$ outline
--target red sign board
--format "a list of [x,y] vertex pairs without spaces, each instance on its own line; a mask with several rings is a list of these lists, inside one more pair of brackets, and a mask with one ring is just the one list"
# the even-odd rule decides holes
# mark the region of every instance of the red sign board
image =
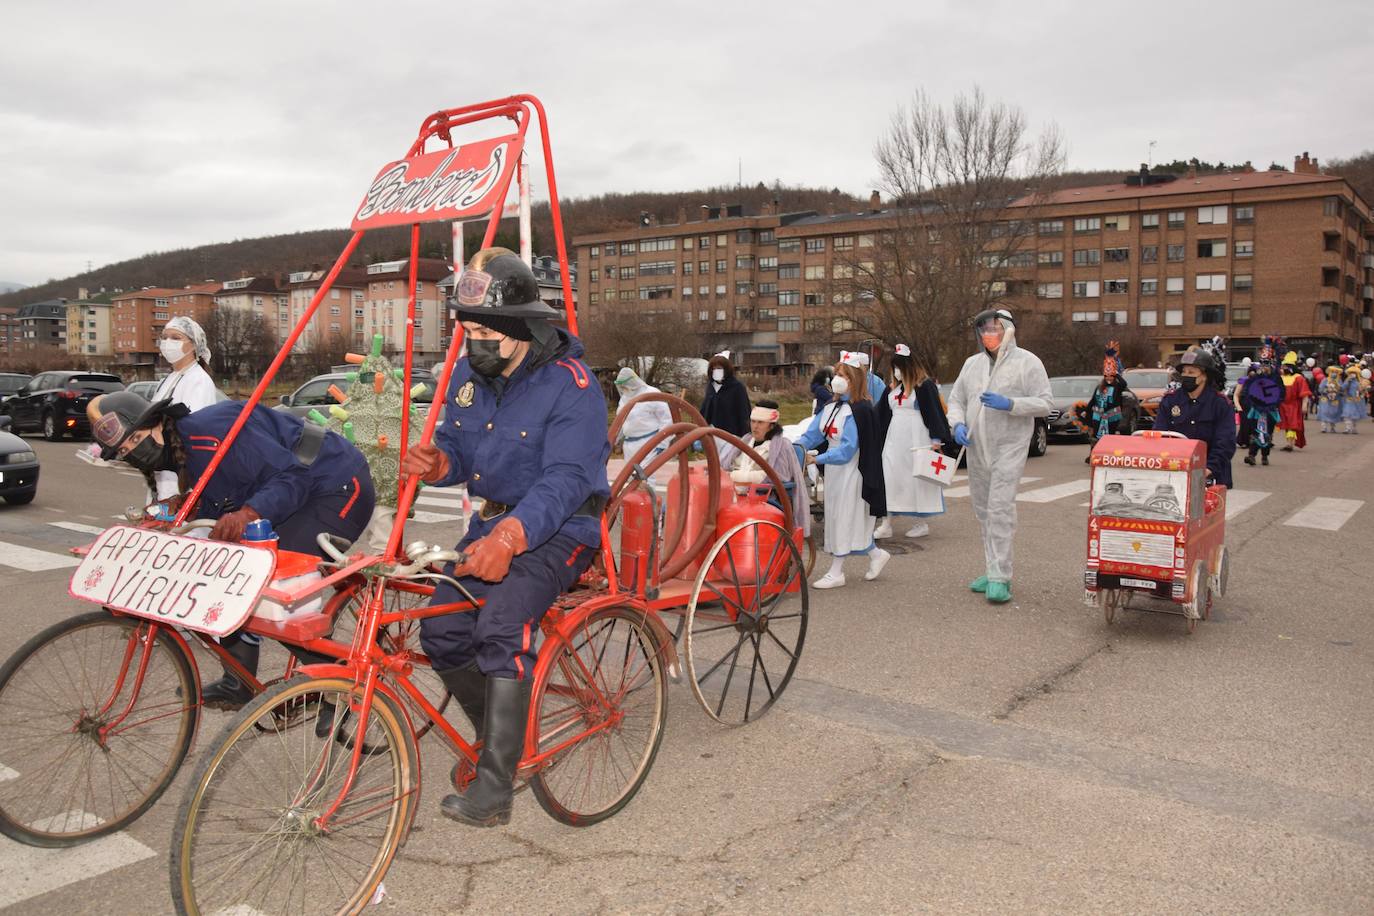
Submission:
[[511,135],[426,154],[390,163],[382,168],[368,189],[352,221],[354,231],[440,220],[463,220],[487,214],[500,203],[498,199],[518,158],[523,143],[517,135]]

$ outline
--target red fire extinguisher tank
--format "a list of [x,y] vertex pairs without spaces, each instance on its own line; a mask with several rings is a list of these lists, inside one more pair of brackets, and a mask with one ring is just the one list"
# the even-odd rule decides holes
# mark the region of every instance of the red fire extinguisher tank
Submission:
[[[680,559],[698,536],[704,525],[708,527],[717,521],[706,516],[709,503],[710,480],[706,466],[694,466],[687,475],[685,508],[686,523],[673,555],[663,564]],[[679,514],[684,511],[682,479],[680,475],[670,480],[668,488],[668,502],[665,532],[672,532],[675,528]],[[710,537],[686,567],[678,574],[678,578],[694,579],[715,539]],[[733,484],[727,472],[719,471],[719,495],[717,513],[735,500]]]
[[[712,576],[729,581],[737,581],[744,585],[768,581],[769,573],[777,573],[780,563],[785,562],[785,550],[777,547],[782,534],[781,527],[753,526],[734,534],[712,564]],[[750,487],[748,493],[738,501],[720,508],[717,514],[717,531],[720,537],[740,523],[756,520],[773,522],[782,527],[785,518],[781,510],[767,502],[766,497],[772,488],[766,486]],[[759,571],[760,564],[769,562],[772,557],[772,570]]]

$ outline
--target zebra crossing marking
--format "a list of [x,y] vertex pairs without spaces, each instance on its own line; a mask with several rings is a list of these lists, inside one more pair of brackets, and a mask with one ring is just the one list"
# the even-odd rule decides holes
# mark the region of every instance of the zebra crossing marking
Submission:
[[423,524],[432,524],[457,521],[461,521],[463,516],[457,515],[420,510],[416,510],[411,521]]
[[[78,846],[56,849],[32,847],[6,839],[0,841],[0,908],[4,908],[156,855],[153,849],[120,832]],[[70,812],[46,820],[55,823],[69,823],[74,815],[79,821],[94,820],[94,816],[81,812]],[[34,824],[36,828],[43,829],[43,824]]]
[[1090,479],[1080,479],[1065,483],[1036,489],[1016,494],[1016,502],[1046,503],[1088,491],[1091,485]]
[[47,522],[49,526],[84,534],[100,535],[104,533],[106,529],[100,527],[73,522],[63,521]]
[[1254,491],[1233,489],[1228,492],[1227,497],[1226,520],[1230,520],[1256,505],[1264,499],[1271,495],[1269,491]]
[[1327,497],[1317,497],[1284,522],[1285,526],[1300,527],[1330,531],[1339,531],[1364,504],[1363,500],[1342,499]]
[[53,553],[6,542],[0,542],[0,565],[31,572],[45,571],[62,568],[69,568],[79,565],[80,560],[69,555]]
[[[953,487],[946,489],[944,495],[948,498],[960,498],[969,496],[969,486],[963,486],[961,487]],[[1035,482],[1041,480],[1039,477],[1027,476],[1019,479],[1019,484],[1025,484]]]

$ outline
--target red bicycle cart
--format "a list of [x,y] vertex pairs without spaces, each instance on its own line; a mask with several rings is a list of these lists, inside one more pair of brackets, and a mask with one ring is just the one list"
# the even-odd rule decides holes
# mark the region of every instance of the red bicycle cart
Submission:
[[[404,478],[387,550],[374,554],[319,540],[332,559],[182,537],[205,485],[368,228],[411,225],[409,336],[413,332],[419,224],[429,220],[488,219],[483,247],[491,245],[512,183],[519,185],[523,250],[528,255],[529,184],[521,153],[530,123],[539,122],[569,329],[577,332],[546,119],[537,98],[521,94],[427,117],[405,159],[384,168],[358,209],[352,237],[172,523],[114,527],[89,547],[72,580],[72,594],[103,608],[40,633],[0,668],[0,831],[35,845],[69,845],[122,828],[149,808],[175,776],[199,726],[199,682],[188,633],[246,679],[247,675],[212,638],[240,629],[324,655],[331,663],[288,668],[280,682],[249,682],[262,691],[227,726],[190,780],[173,836],[170,879],[178,912],[355,912],[372,900],[414,820],[420,797],[419,737],[435,734],[458,759],[448,777],[460,790],[474,775],[478,749],[443,716],[448,697],[418,645],[421,618],[474,610],[474,601],[430,605],[435,584],[458,553],[433,544],[400,545],[418,481]],[[787,500],[736,499],[721,470],[716,441],[743,442],[706,424],[691,406],[669,398],[675,423],[632,456],[614,484],[603,518],[599,562],[544,615],[524,754],[517,775],[551,816],[571,825],[591,825],[620,811],[644,782],[663,737],[669,677],[678,674],[681,637],[692,690],[707,712],[722,723],[745,723],[773,706],[797,669],[809,612],[799,530]],[[126,600],[117,580],[143,572],[135,559],[179,552],[209,580],[200,602]],[[510,120],[515,132],[494,139],[456,145],[454,129],[493,119]],[[444,392],[462,346],[458,324],[437,381]],[[444,398],[431,406],[419,441],[431,441]],[[55,787],[37,799],[5,788],[25,783]],[[400,414],[402,455],[410,439],[408,394]],[[675,461],[678,475],[660,489],[651,475]],[[409,393],[413,347],[407,346],[403,389]],[[313,568],[322,575],[302,586],[288,585]],[[650,462],[651,449],[671,438],[668,448]],[[705,461],[688,460],[698,443]]]

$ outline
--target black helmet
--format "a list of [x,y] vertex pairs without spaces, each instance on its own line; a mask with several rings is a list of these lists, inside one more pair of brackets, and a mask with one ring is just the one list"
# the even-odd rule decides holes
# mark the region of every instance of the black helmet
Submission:
[[92,437],[102,446],[101,458],[107,461],[115,457],[121,444],[135,431],[157,425],[173,406],[172,398],[166,398],[154,403],[126,389],[102,395],[94,399],[88,404],[87,411],[91,423]]
[[1177,367],[1181,375],[1182,367],[1191,365],[1201,370],[1212,385],[1216,387],[1224,387],[1225,381],[1224,370],[1212,353],[1203,348],[1195,348],[1184,352]]
[[530,268],[518,255],[505,248],[495,247],[481,250],[474,255],[458,281],[456,291],[458,318],[486,324],[487,319],[546,319],[559,317],[560,313],[540,300],[538,285]]

